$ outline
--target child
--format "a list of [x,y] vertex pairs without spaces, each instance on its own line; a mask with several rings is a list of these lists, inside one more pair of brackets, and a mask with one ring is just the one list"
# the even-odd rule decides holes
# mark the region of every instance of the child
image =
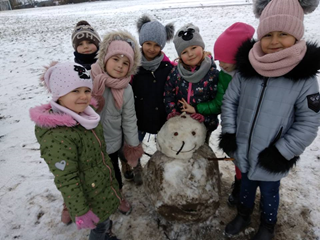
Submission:
[[[235,59],[236,53],[241,44],[247,40],[252,38],[255,31],[253,27],[247,24],[240,22],[236,22],[226,29],[217,39],[214,46],[214,56],[215,60],[219,60],[219,64],[222,70],[219,73],[219,78],[217,94],[216,98],[208,102],[199,103],[194,108],[190,105],[183,99],[181,102],[184,108],[185,109],[181,110],[191,114],[196,112],[203,115],[216,114],[220,114],[221,110],[222,100],[229,83],[232,79],[236,72],[236,64]],[[234,182],[232,185],[233,190],[232,191],[228,198],[228,204],[231,206],[236,206],[239,198],[240,189],[241,181],[241,173],[239,169],[235,166],[236,173]]]
[[236,235],[250,224],[250,216],[254,208],[254,204],[257,187],[259,187],[261,195],[260,202],[261,213],[259,230],[253,239],[273,239],[279,204],[279,193],[280,181],[296,163],[307,146],[311,144],[317,135],[320,117],[319,88],[316,75],[320,68],[320,48],[315,44],[307,43],[302,39],[304,32],[303,20],[305,12],[312,12],[318,3],[310,1],[311,7],[297,0],[273,0],[264,5],[260,0],[255,2],[256,14],[261,15],[257,33],[258,41],[248,41],[239,49],[236,59],[239,73],[231,81],[225,94],[222,106],[222,133],[219,146],[227,153],[235,158],[235,163],[240,170],[242,175],[238,214],[226,227],[225,233],[228,237]]
[[42,78],[46,87],[52,95],[52,100],[47,104],[30,109],[30,117],[36,123],[35,134],[40,145],[41,155],[48,165],[50,170],[55,176],[54,181],[58,189],[62,194],[65,203],[69,210],[72,219],[79,229],[86,228],[91,229],[89,240],[102,239],[118,239],[111,234],[111,221],[109,217],[118,207],[122,200],[118,185],[114,178],[114,172],[109,158],[106,153],[102,127],[99,115],[89,106],[91,99],[92,80],[85,68],[78,64],[70,62],[64,63],[53,63],[46,71]]
[[88,70],[92,69],[91,68],[91,65],[96,62],[96,55],[99,49],[99,44],[101,40],[98,33],[91,26],[87,21],[82,20],[77,23],[71,37],[72,41],[72,44],[75,51],[74,54],[75,58],[74,59],[75,62],[80,64]]
[[124,137],[123,153],[130,166],[135,167],[143,153],[142,145],[140,144],[138,136],[137,121],[134,105],[134,99],[132,89],[130,84],[131,76],[137,72],[141,59],[141,54],[137,43],[133,36],[128,31],[113,31],[106,35],[100,45],[100,49],[98,53],[98,59],[96,63],[92,65],[91,73],[94,80],[93,94],[99,99],[99,105],[101,120],[104,127],[104,135],[108,153],[112,161],[120,188],[122,190],[122,180],[118,160],[118,152],[121,147]]
[[[144,15],[138,19],[137,26],[139,34],[139,42],[141,46],[142,57],[141,64],[138,73],[134,75],[131,83],[134,95],[136,112],[138,121],[137,121],[139,136],[139,141],[142,142],[146,133],[157,134],[166,120],[167,115],[163,101],[164,84],[173,66],[170,60],[162,51],[167,41],[169,41],[173,38],[174,30],[173,24],[168,24],[164,27],[158,20],[152,20],[146,15]],[[141,173],[141,164],[139,162],[137,167],[133,169],[135,182],[138,186],[142,184]]]
[[[165,85],[164,100],[168,117],[168,119],[176,115],[179,115],[181,111],[179,100],[185,99],[188,104],[194,106],[202,102],[206,102],[215,98],[217,93],[218,76],[219,72],[216,68],[210,53],[204,51],[205,45],[199,32],[199,28],[190,23],[189,23],[177,31],[173,40],[179,59],[178,65],[174,67],[169,75]],[[218,119],[216,114],[204,116],[198,113],[195,113],[190,116],[204,123],[207,128],[206,142],[208,143],[211,132],[217,128],[218,124]]]

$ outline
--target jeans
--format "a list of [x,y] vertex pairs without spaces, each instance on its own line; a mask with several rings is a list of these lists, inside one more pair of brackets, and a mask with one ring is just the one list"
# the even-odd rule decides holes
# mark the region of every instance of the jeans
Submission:
[[111,227],[111,221],[109,218],[103,222],[98,224],[95,229],[93,229],[90,231],[89,240],[103,240],[107,239],[109,230]]
[[261,195],[260,202],[261,218],[263,218],[266,222],[271,224],[276,223],[280,197],[279,198],[279,193],[280,181],[274,181],[276,182],[268,181],[257,181],[249,180],[246,173],[242,173],[241,185],[240,196],[240,203],[244,205],[247,208],[253,208],[256,194],[257,187],[259,187]]

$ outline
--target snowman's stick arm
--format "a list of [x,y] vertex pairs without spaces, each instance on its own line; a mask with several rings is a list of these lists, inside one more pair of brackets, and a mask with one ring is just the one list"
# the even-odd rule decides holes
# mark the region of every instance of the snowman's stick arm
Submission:
[[232,161],[235,159],[233,158],[224,157],[222,158],[208,158],[209,161],[217,161],[221,160],[228,161]]

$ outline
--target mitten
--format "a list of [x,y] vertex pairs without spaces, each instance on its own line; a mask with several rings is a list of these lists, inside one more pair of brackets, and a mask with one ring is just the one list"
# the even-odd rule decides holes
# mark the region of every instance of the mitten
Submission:
[[234,155],[233,154],[237,149],[236,136],[235,134],[225,133],[221,133],[221,135],[219,137],[220,140],[219,145],[220,148],[223,149],[224,152],[230,156]]
[[167,119],[168,120],[173,117],[178,116],[181,114],[178,112],[172,112],[168,114]]
[[90,210],[87,213],[81,216],[77,217],[75,217],[75,219],[77,227],[79,230],[85,228],[93,229],[96,228],[96,224],[98,223],[100,219]]
[[272,145],[272,146],[265,149],[261,152],[260,153],[258,157],[258,165],[264,169],[272,173],[285,173],[289,171],[296,163],[299,159],[299,157],[297,156],[289,160],[288,160],[281,155],[281,154],[275,146],[276,145]]
[[125,143],[124,144],[123,149],[123,153],[125,158],[130,166],[134,167],[137,166],[139,158],[143,155],[143,151],[144,152],[141,144],[138,144],[140,145],[134,147],[129,145]]
[[198,113],[194,113],[190,115],[192,118],[200,122],[200,123],[204,122],[204,118],[205,119],[203,115]]

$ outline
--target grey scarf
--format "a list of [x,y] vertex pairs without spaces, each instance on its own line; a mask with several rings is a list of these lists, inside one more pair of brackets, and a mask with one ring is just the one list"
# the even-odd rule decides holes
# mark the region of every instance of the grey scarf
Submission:
[[200,81],[208,72],[211,66],[211,58],[207,56],[206,56],[202,63],[201,64],[200,68],[197,71],[193,72],[190,71],[185,69],[181,63],[179,63],[177,67],[180,74],[185,80],[192,83],[196,83]]
[[143,54],[142,53],[142,57],[141,64],[144,69],[150,71],[155,71],[160,65],[164,57],[164,54],[161,54],[161,56],[159,56],[154,59],[150,61],[149,61],[145,58]]

